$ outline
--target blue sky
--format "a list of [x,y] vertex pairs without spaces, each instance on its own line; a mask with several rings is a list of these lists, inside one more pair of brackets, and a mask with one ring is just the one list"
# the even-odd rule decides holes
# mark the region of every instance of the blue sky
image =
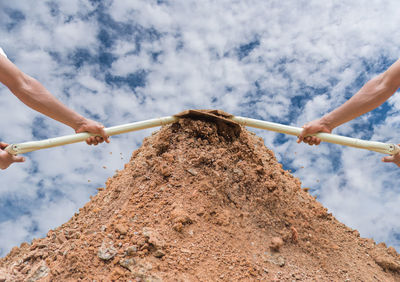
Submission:
[[[321,116],[347,100],[368,80],[383,71],[397,59],[400,50],[399,1],[365,1],[284,1],[188,0],[166,1],[145,0],[127,1],[88,1],[80,0],[38,1],[18,0],[0,4],[0,44],[12,61],[24,71],[39,80],[59,99],[78,112],[110,126],[173,114],[189,108],[217,108],[238,115],[298,126]],[[16,164],[0,173],[0,256],[5,255],[13,246],[40,236],[69,219],[117,169],[121,169],[132,153],[153,130],[147,130],[113,137],[111,144],[91,148],[83,143],[29,153],[25,164]],[[400,248],[400,196],[398,185],[399,170],[395,165],[380,163],[381,154],[328,144],[312,147],[296,144],[296,138],[266,131],[254,130],[276,154],[286,169],[290,169],[335,216],[350,227],[358,229],[362,235]],[[4,86],[0,86],[0,139],[5,142],[14,143],[53,137],[73,133],[72,129],[46,118],[24,106]],[[395,143],[400,142],[399,124],[400,97],[396,94],[380,108],[336,129],[335,133],[355,137]]]

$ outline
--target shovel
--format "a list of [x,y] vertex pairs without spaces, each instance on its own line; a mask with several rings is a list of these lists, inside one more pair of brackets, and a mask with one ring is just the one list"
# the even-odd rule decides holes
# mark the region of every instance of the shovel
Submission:
[[[111,136],[139,130],[161,126],[177,122],[181,118],[187,118],[207,120],[215,122],[221,122],[231,127],[240,133],[240,125],[252,127],[292,135],[299,136],[302,131],[302,128],[295,127],[281,124],[238,116],[234,116],[219,110],[188,110],[175,115],[115,126],[104,129],[107,135]],[[69,135],[38,141],[33,141],[10,145],[5,148],[7,152],[14,155],[21,154],[38,150],[48,148],[70,144],[84,141],[91,136],[95,136],[95,134],[85,133],[79,133],[77,134]],[[400,148],[398,145],[364,140],[326,133],[317,133],[312,135],[317,137],[326,142],[374,151],[385,154],[393,155],[400,152]]]

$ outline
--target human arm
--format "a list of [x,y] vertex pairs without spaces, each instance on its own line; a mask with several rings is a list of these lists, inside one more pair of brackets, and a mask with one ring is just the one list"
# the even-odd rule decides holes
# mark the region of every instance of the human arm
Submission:
[[319,139],[315,137],[307,138],[306,135],[321,132],[330,132],[338,126],[364,114],[376,108],[385,102],[389,97],[393,95],[400,86],[400,59],[399,59],[383,73],[367,82],[357,93],[342,105],[319,119],[306,124],[303,126],[303,130],[297,141],[309,143],[308,140],[311,140],[310,145],[316,144]]
[[[357,93],[342,105],[319,119],[308,123],[303,126],[303,131],[299,136],[297,142],[304,142],[310,145],[319,145],[321,141],[320,139],[314,136],[307,136],[319,132],[325,132],[329,133],[338,126],[364,114],[376,108],[385,102],[389,97],[393,95],[400,86],[400,58],[384,72],[366,83]],[[400,156],[384,157],[382,160],[386,162],[393,162],[400,166]]]
[[4,56],[0,56],[0,81],[8,87],[13,94],[17,97],[25,104],[31,108],[47,116],[65,124],[73,128],[77,133],[84,132],[88,132],[100,135],[101,136],[92,136],[85,141],[90,145],[96,145],[104,141],[109,142],[108,136],[105,133],[103,125],[95,121],[85,118],[66,106],[54,97],[40,82],[19,70],[15,65]]

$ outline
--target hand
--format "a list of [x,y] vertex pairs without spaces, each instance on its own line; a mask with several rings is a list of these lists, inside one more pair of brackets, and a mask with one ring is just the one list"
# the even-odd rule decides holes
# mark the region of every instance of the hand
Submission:
[[306,136],[313,134],[321,132],[327,133],[331,133],[332,129],[327,125],[323,123],[323,122],[320,118],[319,120],[315,120],[306,124],[302,127],[303,129],[301,133],[298,137],[297,143],[301,143],[302,142],[306,143],[310,145],[319,145],[321,141],[321,139],[317,137],[313,136]]
[[84,119],[83,121],[78,127],[75,131],[77,133],[87,132],[99,135],[100,136],[92,136],[86,139],[86,143],[89,145],[97,145],[105,141],[106,143],[110,143],[109,136],[107,136],[104,130],[104,126],[100,123],[89,119]]
[[5,169],[9,167],[12,163],[17,162],[24,162],[25,160],[25,158],[21,156],[17,156],[10,154],[4,150],[8,145],[7,143],[1,142],[0,143],[0,169],[4,170]]
[[382,160],[384,162],[391,162],[395,164],[399,167],[400,167],[400,153],[397,153],[397,154],[389,156],[383,157]]

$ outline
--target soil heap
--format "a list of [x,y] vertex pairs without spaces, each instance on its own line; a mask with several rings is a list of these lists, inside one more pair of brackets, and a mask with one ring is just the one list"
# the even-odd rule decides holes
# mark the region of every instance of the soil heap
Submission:
[[98,188],[99,192],[66,223],[48,233],[46,237],[13,248],[9,254],[0,260],[0,281],[239,281],[400,281],[400,257],[392,247],[387,248],[383,243],[377,244],[371,239],[360,238],[359,233],[339,222],[301,186],[300,181],[282,168],[275,158],[273,152],[265,147],[262,139],[242,127],[219,120],[204,120],[200,118],[183,118],[171,125],[165,126],[148,138],[144,139],[142,147],[135,151],[123,170],[118,172],[106,182],[106,188]]

